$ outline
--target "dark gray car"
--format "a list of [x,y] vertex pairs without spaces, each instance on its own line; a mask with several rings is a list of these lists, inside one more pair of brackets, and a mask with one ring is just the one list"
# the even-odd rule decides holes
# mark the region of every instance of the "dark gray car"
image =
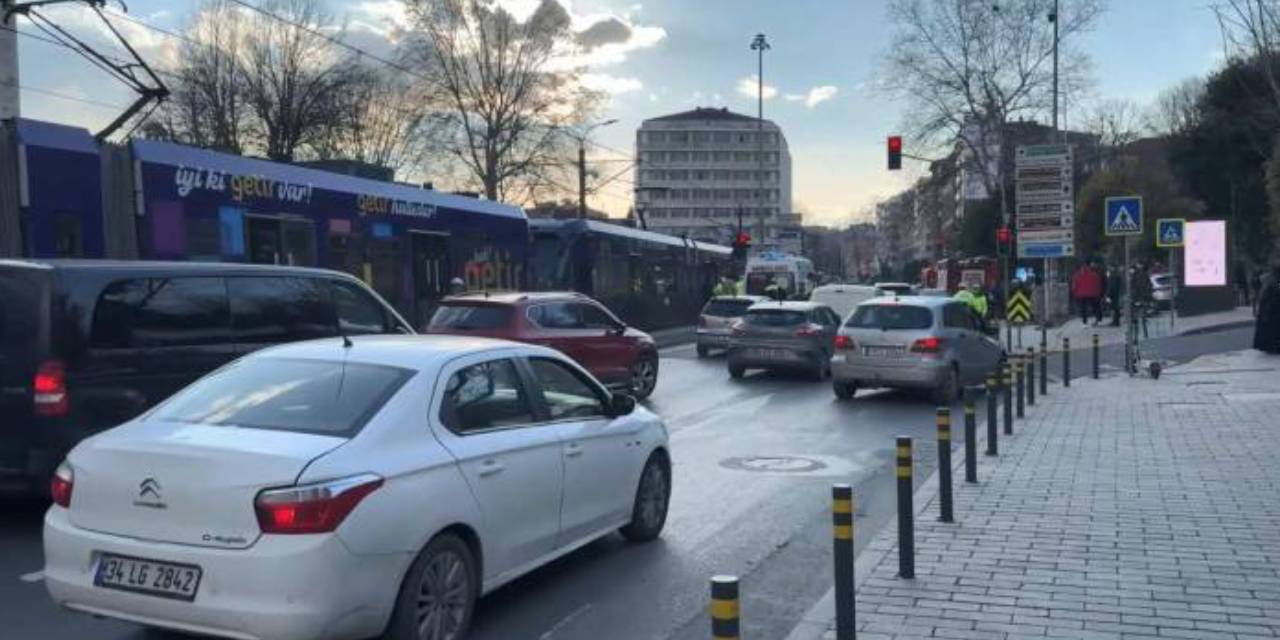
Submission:
[[753,305],[734,326],[728,349],[728,370],[732,378],[741,378],[747,369],[782,369],[806,372],[815,380],[820,380],[830,375],[830,363],[835,337],[841,321],[830,307],[816,302],[763,302]]

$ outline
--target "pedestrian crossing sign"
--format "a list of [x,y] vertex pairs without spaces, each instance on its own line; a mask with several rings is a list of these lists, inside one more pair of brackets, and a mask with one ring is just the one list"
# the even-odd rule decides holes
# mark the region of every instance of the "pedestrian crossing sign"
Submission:
[[1123,196],[1121,197],[1108,197],[1105,202],[1105,235],[1110,236],[1142,235],[1143,223],[1142,198],[1138,196]]
[[1031,299],[1025,290],[1019,289],[1011,292],[1006,308],[1006,320],[1011,323],[1016,324],[1025,324],[1032,319]]
[[1186,219],[1157,219],[1156,246],[1163,248],[1174,248],[1184,246],[1185,229]]

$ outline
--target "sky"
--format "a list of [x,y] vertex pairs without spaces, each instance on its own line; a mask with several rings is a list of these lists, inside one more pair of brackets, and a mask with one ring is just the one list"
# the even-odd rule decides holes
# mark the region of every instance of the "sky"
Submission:
[[[600,34],[598,46],[586,58],[585,83],[608,94],[599,119],[617,119],[618,123],[594,131],[590,161],[602,177],[612,176],[633,155],[635,132],[642,120],[699,106],[720,107],[755,114],[757,57],[748,47],[754,34],[764,31],[772,47],[764,59],[765,117],[781,125],[793,156],[793,207],[808,223],[838,226],[865,220],[877,201],[903,189],[926,168],[909,160],[903,172],[890,172],[885,169],[884,139],[902,128],[903,101],[891,91],[893,79],[884,72],[883,57],[893,28],[885,15],[889,0],[556,0],[567,8],[576,31]],[[1093,58],[1095,83],[1089,94],[1075,101],[1085,104],[1124,98],[1145,107],[1164,89],[1184,78],[1211,72],[1222,61],[1222,43],[1209,0],[1110,0],[1094,31],[1080,35],[1076,44]],[[18,38],[23,116],[98,129],[133,99],[130,91],[72,52],[27,36]],[[160,30],[180,31],[200,5],[199,0],[129,0],[128,19],[112,19],[144,57],[162,69],[174,66],[178,41]],[[406,19],[399,0],[327,0],[331,12],[346,19],[348,42],[377,54],[388,55]],[[97,20],[82,3],[47,9],[46,14],[75,34],[92,39],[102,32]],[[631,201],[630,172],[593,194],[591,205],[616,216],[624,215]],[[539,0],[496,0],[518,15],[529,13]],[[38,34],[31,22],[19,17],[19,32]],[[1066,124],[1070,127],[1081,114],[1066,112]],[[113,0],[108,15],[118,14],[121,6]]]

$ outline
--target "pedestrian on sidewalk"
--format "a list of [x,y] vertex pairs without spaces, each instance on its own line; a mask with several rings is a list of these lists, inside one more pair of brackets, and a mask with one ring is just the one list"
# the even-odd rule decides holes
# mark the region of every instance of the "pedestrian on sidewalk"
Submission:
[[1080,266],[1073,275],[1071,284],[1072,294],[1080,310],[1083,324],[1088,324],[1088,319],[1091,314],[1095,317],[1095,325],[1101,323],[1102,319],[1101,300],[1103,293],[1103,287],[1102,278],[1096,268],[1090,263],[1085,263]]
[[1280,354],[1280,263],[1273,263],[1270,280],[1258,297],[1258,311],[1255,325],[1254,348],[1265,353],[1274,354]]

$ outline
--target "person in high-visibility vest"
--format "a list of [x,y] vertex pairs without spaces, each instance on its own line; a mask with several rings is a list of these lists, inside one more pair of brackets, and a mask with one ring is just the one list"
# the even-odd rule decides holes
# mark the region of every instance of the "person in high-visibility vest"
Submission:
[[970,306],[978,317],[986,319],[989,308],[988,302],[980,285],[974,284],[969,287],[959,290],[953,297],[954,300],[962,302]]

